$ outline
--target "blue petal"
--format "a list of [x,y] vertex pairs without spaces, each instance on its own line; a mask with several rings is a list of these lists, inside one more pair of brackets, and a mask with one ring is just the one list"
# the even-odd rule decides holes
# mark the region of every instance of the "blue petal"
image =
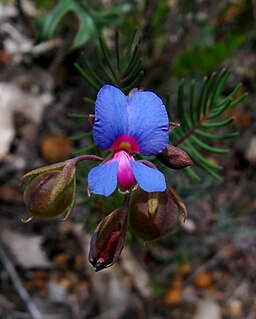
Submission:
[[114,87],[110,85],[104,85],[98,93],[95,106],[95,120],[94,124],[93,131],[94,140],[98,148],[104,150],[110,149],[111,145],[118,136],[127,133],[128,121],[127,105],[127,101],[125,96],[119,89]]
[[91,169],[88,175],[88,183],[91,193],[107,196],[111,195],[115,190],[117,186],[118,163],[117,161],[116,161],[112,162],[108,162],[100,165]]
[[133,95],[128,100],[128,111],[129,125],[128,134],[135,137],[140,147],[140,153],[144,155],[152,155],[157,154],[164,150],[168,143],[169,136],[168,129],[168,116],[164,105],[161,99],[156,95],[152,92],[146,91],[148,92],[138,92]]
[[166,187],[166,183],[164,175],[158,170],[156,169],[151,168],[139,162],[131,161],[130,161],[135,178],[137,182],[142,189],[147,192],[161,192],[165,191]]

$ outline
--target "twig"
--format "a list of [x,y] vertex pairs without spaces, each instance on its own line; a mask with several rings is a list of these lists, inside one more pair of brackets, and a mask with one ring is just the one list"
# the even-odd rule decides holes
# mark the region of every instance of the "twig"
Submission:
[[19,14],[22,18],[23,20],[25,16],[23,8],[21,2],[21,0],[16,0],[15,3],[16,1],[16,6]]
[[36,45],[31,48],[27,53],[32,55],[33,57],[37,57],[41,55],[45,54],[52,50],[62,46],[63,45],[63,41],[60,39],[51,39],[53,40],[46,41]]
[[1,261],[13,284],[13,285],[19,296],[22,300],[26,306],[27,309],[30,314],[32,319],[41,319],[43,318],[40,312],[37,307],[32,300],[27,291],[24,287],[13,265],[4,250],[3,246],[0,243],[0,255]]

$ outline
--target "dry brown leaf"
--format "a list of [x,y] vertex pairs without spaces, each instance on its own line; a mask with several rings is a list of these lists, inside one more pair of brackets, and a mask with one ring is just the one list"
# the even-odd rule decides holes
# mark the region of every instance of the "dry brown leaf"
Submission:
[[165,295],[164,300],[165,303],[170,306],[176,306],[181,302],[182,296],[182,282],[180,277],[179,274],[177,276],[172,283],[171,287],[168,289]]
[[11,62],[12,58],[11,54],[4,50],[0,50],[0,64],[7,64]]
[[173,306],[177,306],[181,301],[182,294],[181,293],[181,287],[177,286],[175,287],[173,287],[168,290],[164,298],[164,302],[168,305]]
[[70,156],[71,152],[71,148],[69,140],[66,137],[62,136],[51,136],[46,138],[42,141],[42,142],[40,146],[40,151],[43,159],[47,164],[51,164],[67,160]]

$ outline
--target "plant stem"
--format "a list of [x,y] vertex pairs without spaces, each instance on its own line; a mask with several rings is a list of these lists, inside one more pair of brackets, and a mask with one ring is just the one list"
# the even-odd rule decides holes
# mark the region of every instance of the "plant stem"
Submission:
[[83,161],[90,160],[102,162],[103,160],[103,158],[95,155],[82,155],[77,157],[76,157],[71,160],[74,162],[75,166],[76,165],[81,162]]

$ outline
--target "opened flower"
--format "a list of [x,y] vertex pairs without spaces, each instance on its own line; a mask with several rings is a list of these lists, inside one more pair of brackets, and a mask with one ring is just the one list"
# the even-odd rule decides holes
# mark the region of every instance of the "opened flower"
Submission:
[[102,87],[97,96],[95,107],[95,119],[93,129],[93,135],[96,145],[99,149],[113,151],[102,164],[94,168],[89,172],[88,179],[89,188],[92,193],[107,196],[111,195],[115,190],[117,186],[124,191],[130,190],[138,184],[145,192],[163,192],[166,188],[165,176],[158,170],[148,166],[142,161],[135,161],[133,156],[137,154],[141,154],[146,156],[160,154],[166,147],[169,139],[168,128],[169,123],[167,113],[164,105],[161,99],[152,92],[147,91],[143,92],[138,91],[128,96],[126,96],[117,88],[110,85],[106,85]]
[[[97,272],[98,271],[111,266],[118,258],[123,248],[126,236],[129,214],[131,227],[143,240],[154,240],[167,234],[175,225],[177,208],[182,213],[184,222],[187,214],[186,207],[180,198],[166,182],[163,174],[151,163],[145,160],[135,160],[136,155],[150,156],[154,155],[163,163],[171,169],[181,169],[192,164],[188,155],[183,151],[168,144],[170,128],[175,127],[180,124],[169,122],[164,103],[154,92],[134,90],[126,97],[121,90],[110,85],[104,85],[98,93],[95,105],[95,115],[88,118],[93,126],[93,135],[96,146],[101,150],[110,151],[109,155],[104,159],[96,155],[85,154],[65,161],[31,171],[21,178],[21,182],[26,180],[24,195],[24,200],[30,216],[22,222],[29,222],[33,217],[44,218],[56,217],[66,212],[65,220],[71,212],[75,201],[76,180],[75,176],[76,165],[83,161],[91,160],[101,162],[98,166],[91,169],[88,175],[88,187],[91,193],[107,196],[111,195],[117,187],[125,193],[123,206],[114,210],[100,222],[92,236],[90,244],[89,260]],[[136,189],[138,185],[141,189],[132,198],[131,207],[129,207],[130,197],[130,191]]]

